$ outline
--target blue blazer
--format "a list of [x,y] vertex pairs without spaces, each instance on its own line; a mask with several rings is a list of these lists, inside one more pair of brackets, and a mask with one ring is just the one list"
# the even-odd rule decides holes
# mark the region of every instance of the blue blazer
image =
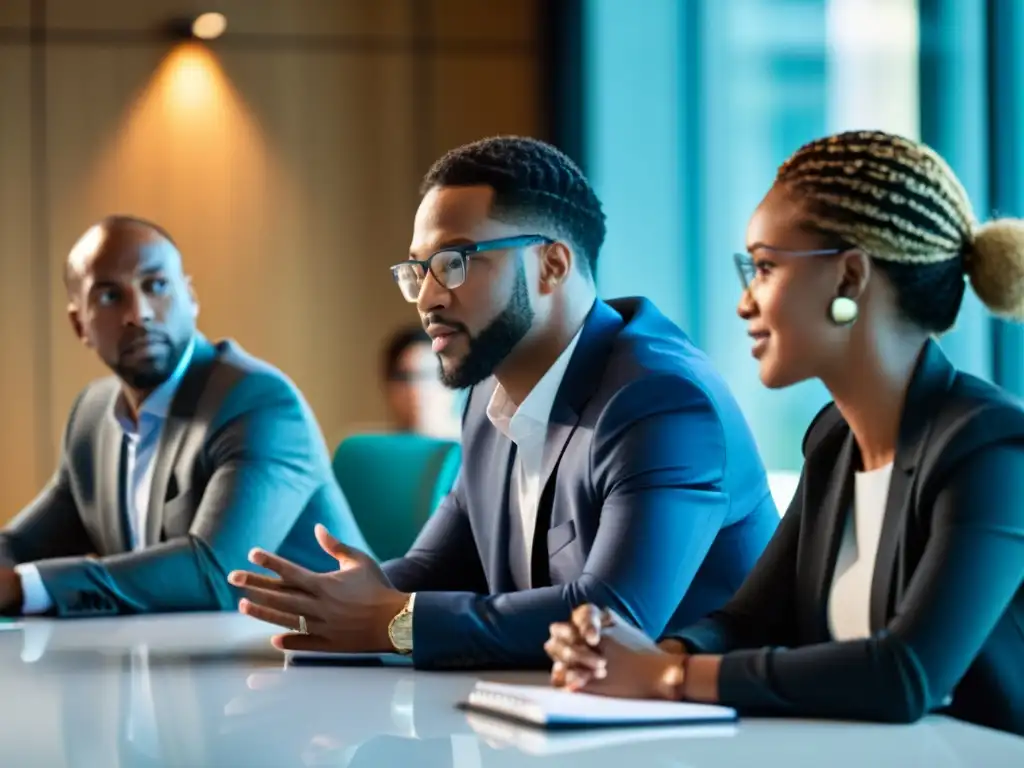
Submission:
[[406,556],[383,565],[396,588],[417,594],[413,620],[414,662],[419,668],[546,667],[549,663],[542,649],[552,622],[564,620],[576,606],[588,602],[612,608],[652,636],[681,627],[723,605],[739,587],[776,530],[778,517],[753,437],[733,397],[707,357],[646,299],[594,302],[553,404],[546,438],[532,567],[534,589],[516,592],[509,566],[509,480],[516,447],[489,422],[485,410],[497,383],[489,379],[471,390],[463,423],[463,467],[454,488],[429,521]]

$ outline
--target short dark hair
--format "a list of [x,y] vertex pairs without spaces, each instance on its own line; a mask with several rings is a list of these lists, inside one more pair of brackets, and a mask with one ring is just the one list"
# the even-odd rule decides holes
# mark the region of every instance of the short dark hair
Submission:
[[[141,217],[129,214],[111,214],[104,217],[99,221],[89,227],[88,231],[98,226],[108,231],[122,227],[133,226],[150,229],[177,249],[177,244],[173,238],[166,229],[152,221]],[[63,275],[65,287],[70,294],[74,288],[77,276],[73,274],[69,261],[65,260]]]
[[580,168],[565,154],[553,146],[537,139],[515,136],[496,136],[464,145],[450,151],[438,160],[423,178],[421,195],[438,186],[490,186],[495,192],[491,214],[498,219],[528,220],[550,228],[551,232],[567,240],[582,257],[585,273],[595,275],[597,257],[606,235],[605,215],[600,202]]
[[396,378],[399,371],[399,360],[407,349],[421,343],[430,343],[430,338],[421,326],[408,326],[394,331],[389,337],[385,344],[382,355],[382,373],[385,381],[391,381]]

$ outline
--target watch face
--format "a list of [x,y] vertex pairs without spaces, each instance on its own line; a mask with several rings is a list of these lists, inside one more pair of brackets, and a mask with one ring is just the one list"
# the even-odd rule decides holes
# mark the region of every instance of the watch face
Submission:
[[410,650],[412,646],[412,614],[406,613],[397,617],[392,624],[390,633],[392,642],[397,649],[404,651]]

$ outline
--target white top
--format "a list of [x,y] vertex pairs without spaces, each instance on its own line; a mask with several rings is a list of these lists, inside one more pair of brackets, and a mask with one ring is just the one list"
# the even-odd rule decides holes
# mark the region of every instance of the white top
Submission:
[[870,597],[872,580],[890,483],[892,463],[875,470],[856,473],[853,512],[847,518],[838,555],[828,602],[829,629],[835,641],[862,639],[870,636]]
[[499,431],[516,444],[517,452],[512,471],[511,492],[517,493],[519,514],[509,521],[510,568],[516,588],[522,591],[531,587],[532,546],[540,497],[543,456],[549,418],[561,382],[581,333],[582,327],[518,407],[499,384],[494,391],[487,408],[487,417]]

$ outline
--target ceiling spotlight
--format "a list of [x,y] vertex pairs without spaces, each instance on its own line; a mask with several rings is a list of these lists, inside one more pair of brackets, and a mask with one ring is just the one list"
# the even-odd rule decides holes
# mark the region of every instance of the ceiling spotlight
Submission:
[[227,25],[226,17],[223,14],[215,12],[208,12],[200,15],[193,20],[191,26],[191,33],[194,37],[205,40],[210,40],[215,39],[222,35],[226,29]]

